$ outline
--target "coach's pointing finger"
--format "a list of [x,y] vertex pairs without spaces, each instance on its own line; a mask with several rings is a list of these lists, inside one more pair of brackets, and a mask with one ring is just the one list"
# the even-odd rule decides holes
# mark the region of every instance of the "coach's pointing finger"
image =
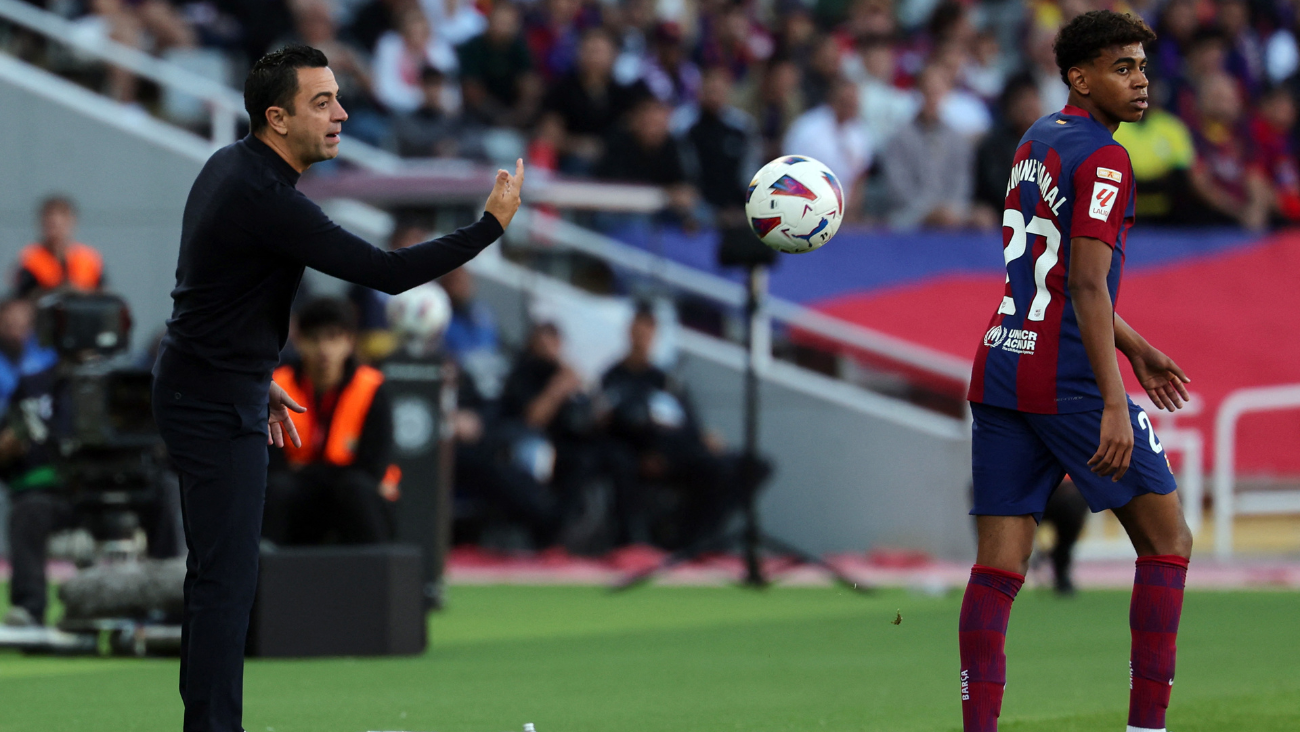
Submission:
[[493,187],[484,209],[498,220],[503,229],[507,227],[521,204],[520,193],[524,176],[524,167],[522,159],[517,159],[516,174],[512,176],[504,170],[498,170]]

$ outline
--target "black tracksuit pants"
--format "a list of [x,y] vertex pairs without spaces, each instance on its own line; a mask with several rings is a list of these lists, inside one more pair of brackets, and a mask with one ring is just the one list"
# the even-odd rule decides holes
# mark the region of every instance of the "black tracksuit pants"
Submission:
[[188,553],[180,671],[180,691],[185,707],[184,732],[241,732],[244,648],[257,581],[259,547],[268,464],[267,429],[267,405],[223,404],[199,400],[156,381],[153,402],[156,421],[180,480],[182,512]]

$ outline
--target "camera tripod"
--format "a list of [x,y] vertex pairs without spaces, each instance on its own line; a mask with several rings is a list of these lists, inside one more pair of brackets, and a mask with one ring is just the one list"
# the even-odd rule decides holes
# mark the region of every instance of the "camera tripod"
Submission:
[[758,486],[766,476],[758,448],[759,389],[755,353],[756,320],[766,289],[766,266],[772,253],[746,230],[754,244],[765,252],[752,253],[743,249],[736,262],[722,253],[722,264],[739,263],[746,267],[747,293],[745,307],[745,347],[746,355],[743,398],[744,428],[740,481],[744,489],[743,524],[738,529],[698,541],[666,557],[655,566],[628,574],[612,586],[614,591],[623,591],[643,584],[668,569],[694,560],[706,554],[740,548],[746,569],[741,584],[754,589],[768,586],[760,555],[763,551],[794,559],[795,563],[820,567],[846,587],[865,593],[872,589],[856,582],[825,560],[790,543],[772,536],[762,530],[757,509]]

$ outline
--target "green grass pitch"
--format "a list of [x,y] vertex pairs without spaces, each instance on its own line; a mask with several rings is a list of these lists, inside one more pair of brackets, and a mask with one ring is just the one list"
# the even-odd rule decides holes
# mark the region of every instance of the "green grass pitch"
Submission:
[[[789,588],[755,592],[731,588],[652,587],[617,596],[593,587],[453,587],[449,609],[431,619],[432,648],[421,658],[248,662],[245,719],[248,732],[361,732],[372,729],[429,732],[519,732],[524,722],[535,722],[538,732],[768,732],[960,730],[956,628],[960,594],[934,598],[892,590],[865,597],[837,589]],[[1169,723],[1172,732],[1294,732],[1300,729],[1300,594],[1188,592],[1179,642],[1179,666]],[[1009,670],[1002,729],[1011,732],[1121,732],[1125,724],[1128,656],[1127,593],[1097,591],[1064,601],[1043,591],[1025,591],[1014,605],[1008,644]],[[0,729],[4,732],[174,732],[181,727],[175,660],[31,658],[4,651],[0,656]]]

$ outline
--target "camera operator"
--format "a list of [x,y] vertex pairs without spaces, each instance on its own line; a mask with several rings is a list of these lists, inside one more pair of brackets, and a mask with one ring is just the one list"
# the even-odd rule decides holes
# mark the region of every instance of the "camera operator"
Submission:
[[[58,462],[57,439],[69,430],[73,407],[63,371],[88,362],[97,356],[86,354],[59,361],[42,370],[21,377],[10,400],[6,425],[0,432],[0,471],[10,491],[9,537],[12,568],[10,599],[12,607],[3,622],[8,626],[43,625],[47,606],[46,547],[51,534],[79,526],[86,517],[79,511]],[[180,555],[177,497],[161,488],[158,499],[150,505],[133,507],[146,534],[148,556],[159,560]]]
[[543,481],[546,471],[533,464],[530,470],[501,454],[510,450],[510,437],[518,437],[518,430],[500,429],[495,420],[493,405],[478,388],[476,376],[458,363],[457,407],[451,419],[455,451],[454,483],[457,496],[492,510],[506,519],[527,528],[535,548],[548,548],[556,542],[560,525],[559,507],[555,495]]
[[33,325],[35,308],[31,301],[20,296],[0,302],[0,413],[6,411],[9,400],[22,377],[47,369],[57,361],[57,352],[40,345],[36,338]]
[[298,314],[294,342],[301,362],[280,367],[273,373],[274,382],[308,411],[291,416],[303,443],[298,447],[287,443],[283,453],[271,452],[262,535],[278,545],[306,545],[327,543],[368,544],[389,541],[392,535],[392,519],[388,501],[396,500],[400,473],[390,462],[393,433],[391,408],[380,370],[356,362],[357,316],[349,301],[324,297],[307,303]]
[[[619,522],[613,540],[616,544],[627,542],[630,529],[627,507],[632,477],[627,466],[597,432],[592,402],[578,373],[561,359],[562,341],[558,328],[553,323],[540,323],[533,328],[526,347],[507,378],[500,401],[503,429],[517,463],[544,462],[544,455],[553,448],[553,470],[549,482],[555,494],[563,521],[573,521],[581,509],[586,487],[602,475],[612,481]],[[576,544],[588,541],[592,537],[570,537]]]
[[[719,529],[728,512],[742,497],[739,459],[725,454],[720,443],[701,431],[685,392],[649,359],[658,329],[653,310],[643,305],[638,307],[629,328],[629,351],[624,359],[609,369],[602,378],[603,397],[608,409],[605,420],[608,433],[621,450],[632,455],[638,484],[630,500],[638,522],[645,522],[649,483],[680,487],[682,503],[666,531],[654,538],[673,550],[706,539]],[[766,474],[765,464],[760,473]]]

